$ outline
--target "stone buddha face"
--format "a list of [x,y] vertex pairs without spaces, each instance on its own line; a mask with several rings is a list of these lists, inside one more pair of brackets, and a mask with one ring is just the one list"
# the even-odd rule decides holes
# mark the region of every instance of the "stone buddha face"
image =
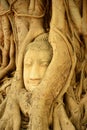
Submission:
[[28,90],[32,91],[39,85],[42,80],[44,76],[48,66],[51,61],[52,57],[52,49],[50,45],[47,41],[39,39],[40,40],[37,40],[29,45],[26,51],[24,59],[24,68],[23,73],[24,83],[26,90],[30,91]]

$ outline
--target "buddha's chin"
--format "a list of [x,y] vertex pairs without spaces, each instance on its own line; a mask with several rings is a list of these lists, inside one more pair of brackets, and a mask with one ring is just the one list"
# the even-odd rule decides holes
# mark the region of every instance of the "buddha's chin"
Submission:
[[25,88],[29,91],[33,91],[39,86],[37,85],[33,85],[31,84]]

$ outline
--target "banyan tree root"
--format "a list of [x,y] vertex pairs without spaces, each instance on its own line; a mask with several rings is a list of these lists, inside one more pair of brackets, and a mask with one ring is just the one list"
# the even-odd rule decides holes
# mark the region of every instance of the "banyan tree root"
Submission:
[[54,130],[66,130],[64,129],[69,130],[75,130],[75,128],[68,117],[65,110],[64,105],[62,100],[60,103],[59,101],[58,105],[57,103],[55,109],[54,107],[53,118],[54,119],[53,123],[54,121],[53,126]]
[[66,105],[68,109],[69,114],[70,113],[69,117],[70,115],[70,119],[72,123],[73,123],[77,130],[81,129],[81,119],[82,115],[81,111],[82,113],[81,108],[79,104],[78,105],[75,99],[72,99],[74,98],[66,93],[65,97],[66,99]]
[[[15,13],[14,17],[15,21],[15,25],[17,29],[17,33],[18,39],[17,47],[16,52],[17,50],[17,55],[18,55],[21,45],[21,44],[26,36],[29,30],[29,19],[31,18],[23,16],[26,14],[28,14],[29,2],[28,0],[26,2],[23,0],[24,1],[18,0],[13,4],[13,10],[14,8],[13,12],[14,10],[18,13]],[[16,15],[19,13],[22,13],[24,15],[20,16]]]
[[5,99],[0,105],[0,119],[2,117],[6,106],[7,99]]
[[3,34],[2,27],[1,16],[0,19],[0,47],[2,45],[3,41]]
[[8,62],[9,57],[7,56],[9,56],[10,42],[10,32],[11,34],[10,28],[10,24],[7,16],[2,16],[2,26],[4,37],[4,43],[3,56],[2,63],[2,67],[6,67],[7,66],[9,61]]
[[14,89],[14,92],[10,90],[8,94],[6,99],[4,101],[0,106],[0,129],[4,129],[9,130],[13,129],[16,130],[20,130],[20,128],[28,128],[29,118],[29,112],[31,107],[30,106],[31,94],[24,89],[20,89],[20,91],[17,91],[17,89]]
[[27,129],[28,128],[29,118],[29,117],[22,114],[21,117],[21,128],[23,129]]
[[[64,32],[65,28],[65,14],[64,1],[63,0],[59,1],[60,0],[56,1],[57,0],[53,1],[52,2],[52,7],[53,11],[52,14],[52,18],[51,27],[54,26],[55,26],[60,30],[62,31],[60,32]],[[61,16],[61,20],[60,18]],[[57,6],[58,5],[60,6]],[[56,16],[57,16],[57,17],[56,18]]]
[[15,70],[15,45],[13,40],[13,36],[11,34],[10,40],[11,44],[10,42],[10,47],[9,56],[10,60],[7,66],[4,67],[0,69],[0,79],[1,79],[5,76],[7,76],[5,75],[9,73],[7,72],[13,72],[11,71]]
[[[2,62],[0,68],[0,79],[4,78],[8,73],[9,72],[11,72],[15,70],[15,47],[12,34],[11,33],[11,25],[9,20],[8,15],[1,15],[1,21],[2,27],[3,39],[4,37],[3,42],[0,46],[1,51],[2,55]],[[4,6],[6,10],[7,8],[8,10],[8,5],[6,1],[4,0],[5,1],[1,1],[0,9],[4,10],[3,9]]]
[[15,100],[10,97],[11,98],[6,98],[8,99],[4,102],[6,103],[2,102],[5,104],[1,104],[0,109],[1,111],[3,107],[4,108],[4,112],[2,114],[0,118],[0,130],[5,129],[5,130],[9,130],[13,129],[16,130],[20,130],[21,120],[20,112],[19,105],[18,105],[16,100]]
[[[76,28],[77,28],[77,30],[81,35],[82,31],[81,29],[82,25],[82,20],[81,15],[79,9],[74,0],[69,0],[71,1],[68,0],[68,2],[67,4],[69,5],[69,9],[71,18],[73,22],[74,23]],[[67,0],[66,0],[66,1],[67,1]]]
[[3,40],[3,36],[2,27],[1,20],[1,16],[0,18],[0,68],[1,66],[2,62],[2,58],[3,46],[2,48]]
[[83,2],[83,12],[82,16],[83,14],[82,25],[82,34],[85,44],[85,57],[87,63],[87,9],[86,4],[87,6],[87,1],[85,0]]
[[81,124],[86,126],[87,122],[87,102],[86,104],[87,100],[87,94],[81,99],[80,104],[80,106],[83,110],[82,117]]

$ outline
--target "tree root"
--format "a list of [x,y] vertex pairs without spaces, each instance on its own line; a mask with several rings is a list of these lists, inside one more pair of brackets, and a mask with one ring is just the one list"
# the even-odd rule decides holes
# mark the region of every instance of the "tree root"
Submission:
[[24,89],[20,89],[19,94],[18,92],[17,100],[21,110],[24,115],[25,116],[29,116],[30,106],[30,99],[31,101],[30,97],[31,99],[31,94]]
[[15,55],[14,57],[15,53],[15,48],[14,43],[11,35],[11,40],[10,51],[10,55],[9,53],[10,59],[9,64],[5,67],[1,69],[0,70],[0,79],[1,79],[5,76],[6,76],[7,73],[8,75],[8,72],[13,72],[11,71],[15,70]]
[[[20,89],[20,91],[17,91],[17,89],[14,89],[14,93],[11,89],[9,92],[6,99],[3,102],[0,107],[0,129],[10,130],[14,129],[15,130],[19,130],[21,128],[28,128],[29,120],[30,103],[31,94],[24,89]],[[20,111],[21,109],[22,113],[21,115]],[[11,110],[12,108],[12,112]],[[22,115],[22,119],[21,117]]]
[[[54,109],[54,127],[55,129],[53,130],[75,130],[75,128],[71,122],[70,121],[70,120],[67,115],[65,111],[64,107],[62,103],[59,103]],[[57,121],[58,121],[58,122],[57,123]]]
[[4,37],[4,44],[3,55],[2,62],[2,66],[5,67],[7,66],[9,61],[8,62],[9,57],[8,59],[9,55],[10,45],[10,33],[11,33],[9,20],[7,16],[2,16],[2,26]]
[[[1,111],[2,109],[5,105],[6,105],[4,112],[0,120],[0,130],[3,130],[1,129],[6,130],[10,130],[14,129],[15,130],[19,130],[20,129],[21,119],[20,114],[20,110],[18,105],[16,101],[10,97],[11,98],[8,98],[5,102],[6,104],[2,104],[2,106]],[[12,112],[11,110],[12,108]]]
[[25,117],[22,113],[21,124],[21,128],[23,129],[27,129],[28,127],[29,121],[29,117]]
[[0,105],[0,118],[1,118],[4,112],[6,106],[7,100],[6,98]]
[[82,64],[81,74],[80,83],[77,95],[79,102],[81,97],[82,94],[83,86],[84,77],[84,73],[86,61],[85,59]]
[[87,100],[87,94],[81,99],[80,104],[80,105],[83,110],[83,117],[81,121],[82,125],[86,125],[87,123],[87,102],[86,104]]
[[[68,1],[69,3],[68,2],[69,6],[69,10],[71,17],[71,18],[75,25],[78,30],[78,31],[81,35],[81,30],[82,32],[81,27],[81,22],[82,20],[81,15],[79,11],[79,9],[76,4],[73,0]],[[75,14],[76,14],[76,15],[75,16]]]

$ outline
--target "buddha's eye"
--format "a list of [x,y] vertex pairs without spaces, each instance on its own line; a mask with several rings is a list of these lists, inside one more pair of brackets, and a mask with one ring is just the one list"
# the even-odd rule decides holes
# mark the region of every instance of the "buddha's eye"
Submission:
[[43,61],[42,63],[41,61],[41,66],[44,67],[48,66],[49,64],[49,62],[47,61]]
[[26,63],[25,64],[26,67],[32,66],[32,62],[30,61]]

